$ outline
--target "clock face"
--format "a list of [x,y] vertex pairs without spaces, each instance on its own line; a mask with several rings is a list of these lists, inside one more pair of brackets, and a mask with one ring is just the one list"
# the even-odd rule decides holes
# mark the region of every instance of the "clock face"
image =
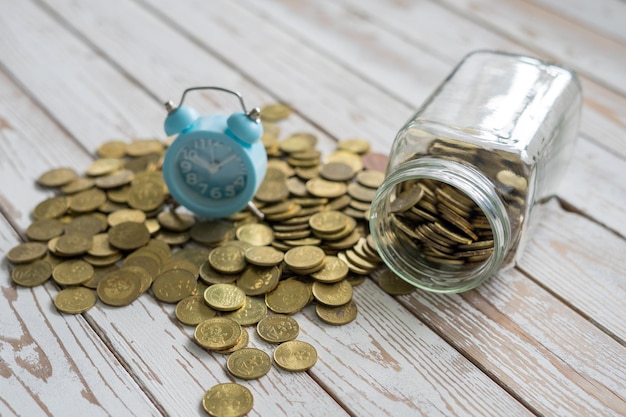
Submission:
[[227,201],[236,197],[245,189],[250,174],[241,154],[234,148],[224,141],[214,138],[198,138],[188,142],[179,150],[175,161],[177,170],[180,176],[183,187],[205,199],[221,202]]

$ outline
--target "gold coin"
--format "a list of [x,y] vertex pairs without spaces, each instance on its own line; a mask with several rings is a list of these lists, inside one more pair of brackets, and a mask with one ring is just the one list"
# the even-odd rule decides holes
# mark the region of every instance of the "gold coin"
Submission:
[[145,181],[147,182],[133,183],[129,192],[128,201],[128,205],[133,208],[148,212],[157,209],[162,205],[165,198],[163,186],[155,181]]
[[193,294],[196,286],[196,276],[190,271],[183,269],[171,269],[163,272],[155,278],[152,284],[152,290],[154,297],[160,301],[168,303],[176,303],[184,298]]
[[103,223],[99,218],[94,215],[82,215],[72,219],[65,227],[65,234],[78,234],[88,236],[93,236],[103,231],[105,227]]
[[357,313],[357,304],[352,300],[348,303],[338,307],[331,307],[320,304],[316,304],[316,313],[319,318],[327,324],[336,325],[344,325],[356,319]]
[[196,223],[195,216],[183,213],[179,213],[174,211],[167,211],[165,212],[161,212],[157,217],[159,224],[165,229],[176,232],[181,232],[189,230]]
[[248,263],[259,266],[272,266],[280,264],[282,261],[284,256],[283,252],[277,250],[272,247],[264,246],[256,246],[250,248],[245,251],[245,257]]
[[253,397],[251,392],[247,388],[235,383],[223,383],[215,386],[208,390],[203,397],[202,401],[202,405],[205,411],[212,417],[241,417],[248,413],[253,408]]
[[502,170],[497,173],[496,177],[499,182],[505,186],[512,188],[519,191],[524,191],[527,189],[528,185],[526,178],[520,176],[509,170]]
[[228,358],[226,366],[228,371],[235,377],[246,380],[252,380],[260,378],[265,375],[270,371],[272,364],[270,356],[262,350],[255,348],[245,348],[232,353]]
[[341,212],[332,210],[315,213],[309,220],[309,224],[312,229],[319,233],[335,233],[344,229],[348,223],[348,216]]
[[134,178],[134,172],[130,170],[126,169],[122,169],[113,173],[97,177],[94,182],[97,187],[101,189],[110,189],[120,187],[130,183]]
[[241,335],[239,339],[235,345],[230,348],[222,350],[214,350],[213,352],[220,354],[227,355],[244,348],[246,348],[249,342],[249,335],[246,329],[242,327],[241,330]]
[[115,263],[122,258],[122,254],[119,252],[108,256],[98,257],[86,254],[87,255],[83,255],[83,260],[89,263],[94,267],[99,266],[106,266],[111,265]]
[[70,204],[70,209],[75,212],[82,213],[94,211],[107,201],[106,194],[101,190],[94,188],[77,193],[71,197]]
[[283,140],[279,142],[279,149],[283,152],[290,154],[294,153],[307,151],[311,149],[315,146],[317,142],[317,138],[313,134],[305,132],[298,132],[291,135]]
[[243,307],[231,312],[223,314],[222,317],[229,318],[236,321],[242,326],[252,325],[257,323],[267,315],[267,307],[264,301],[258,298],[247,296]]
[[205,283],[210,285],[214,284],[223,283],[230,283],[234,282],[239,278],[239,274],[224,274],[212,268],[208,260],[200,266],[199,271],[199,275],[201,280]]
[[359,183],[354,182],[347,185],[347,191],[348,195],[354,199],[365,202],[370,202],[373,200],[377,190],[360,185]]
[[378,275],[378,284],[383,290],[389,294],[394,295],[404,295],[409,294],[415,291],[416,287],[403,280],[390,270],[386,269]]
[[28,263],[36,260],[41,258],[45,255],[47,251],[47,247],[45,244],[37,242],[27,242],[18,245],[10,250],[7,254],[7,258],[11,263],[17,264]]
[[272,203],[279,202],[285,199],[289,196],[289,190],[286,185],[285,180],[286,176],[281,170],[274,168],[267,168],[266,174],[255,195],[256,200],[267,203]]
[[76,172],[71,168],[57,168],[48,171],[42,174],[36,181],[39,185],[49,187],[59,187],[69,183],[77,178]]
[[357,173],[363,169],[363,162],[361,156],[352,152],[345,150],[340,149],[330,154],[324,159],[324,163],[337,162],[341,162],[346,164],[352,167],[353,172]]
[[385,173],[381,171],[369,170],[365,170],[359,172],[356,177],[356,181],[360,184],[364,186],[369,188],[373,188],[377,189],[381,186],[385,178]]
[[313,268],[323,263],[325,259],[324,251],[318,247],[312,246],[302,246],[289,249],[284,256],[284,262],[292,269],[308,269]]
[[351,180],[355,175],[355,173],[350,165],[348,165],[342,162],[331,162],[325,164],[320,167],[319,175],[325,179],[331,181],[339,182],[343,182]]
[[194,338],[199,345],[208,350],[224,350],[235,346],[241,337],[242,329],[240,325],[233,320],[221,317],[214,317],[203,321],[197,325],[194,334]]
[[98,155],[103,158],[121,158],[126,155],[126,150],[127,146],[126,142],[113,140],[104,143],[98,147],[97,152]]
[[79,314],[87,311],[95,305],[97,300],[93,290],[83,287],[70,287],[62,290],[55,296],[54,301],[55,306],[60,312],[70,314]]
[[11,278],[15,284],[25,287],[33,287],[44,284],[50,277],[53,269],[51,265],[44,260],[37,260],[35,261],[18,265],[11,270]]
[[215,248],[209,255],[208,259],[212,267],[219,272],[235,274],[243,271],[246,266],[245,254],[244,250],[236,246],[228,245],[230,246],[223,246]]
[[142,223],[146,220],[146,216],[144,212],[140,210],[132,209],[120,209],[122,210],[117,210],[111,213],[107,216],[107,221],[109,226],[113,227],[125,222],[129,222]]
[[257,332],[262,339],[270,343],[279,344],[290,340],[294,340],[299,334],[299,326],[296,320],[288,316],[280,314],[276,314],[265,317],[257,325]]
[[143,247],[134,252],[128,256],[126,258],[123,263],[124,266],[138,266],[146,270],[153,279],[160,274],[163,263],[159,255]]
[[69,234],[65,234],[61,236],[56,240],[55,253],[64,256],[74,256],[86,253],[93,245],[93,236],[76,233],[71,233]]
[[100,233],[93,236],[92,240],[92,244],[87,253],[90,255],[98,257],[105,257],[114,255],[120,252],[110,245],[108,239],[108,233]]
[[222,221],[216,220],[218,221],[207,221],[196,223],[190,230],[191,239],[201,244],[212,245],[224,240],[227,234],[232,228],[232,224],[229,222]]
[[74,180],[68,183],[61,188],[61,191],[66,194],[73,194],[92,188],[95,184],[94,179],[81,177]]
[[144,293],[150,288],[153,281],[153,277],[146,269],[139,266],[131,265],[124,265],[121,269],[130,271],[135,274],[139,278],[141,286],[140,293]]
[[237,286],[243,290],[246,295],[251,296],[264,294],[275,288],[278,283],[281,274],[280,270],[277,266],[271,267],[248,266],[237,280]]
[[239,287],[229,284],[214,284],[207,288],[204,293],[204,299],[207,304],[208,305],[216,310],[223,311],[233,311],[243,307],[246,301],[246,295]]
[[295,279],[288,279],[279,282],[278,286],[273,290],[265,294],[265,303],[269,309],[276,313],[285,314],[293,314],[303,309],[311,301],[311,291],[308,285]]
[[140,296],[142,288],[140,277],[130,270],[124,268],[112,271],[105,276],[99,283],[97,287],[97,292],[98,296],[103,303],[113,306],[124,306],[129,304]]
[[238,240],[242,241],[247,242],[255,246],[265,246],[270,244],[274,239],[273,233],[272,229],[268,226],[264,224],[256,223],[258,224],[247,224],[237,228],[236,235]]
[[69,199],[63,196],[57,196],[45,200],[37,205],[33,211],[33,217],[38,220],[41,219],[46,219],[59,218],[68,211],[69,205]]
[[130,250],[139,248],[147,244],[150,239],[150,234],[143,223],[129,222],[128,221],[116,225],[110,228],[108,233],[109,235],[109,243],[114,247],[123,250]]
[[107,275],[111,272],[118,270],[120,268],[116,265],[113,264],[102,267],[94,267],[94,273],[91,279],[81,284],[84,286],[91,289],[96,289],[100,281]]
[[202,295],[191,295],[180,300],[176,305],[175,314],[178,320],[182,323],[188,325],[195,326],[203,321],[216,316],[217,312],[208,306],[206,304]]
[[130,156],[138,157],[139,156],[144,156],[152,154],[158,154],[164,151],[164,146],[162,142],[156,139],[136,139],[126,146],[126,153]]
[[52,274],[54,281],[63,286],[78,285],[90,280],[94,274],[94,269],[92,265],[82,260],[69,260],[59,264],[53,269]]
[[326,256],[326,261],[324,267],[320,270],[311,274],[311,277],[318,281],[325,283],[332,283],[340,281],[348,275],[349,271],[348,267],[342,260],[335,256]]
[[338,197],[346,193],[347,189],[346,184],[342,182],[335,182],[326,180],[322,178],[317,177],[306,181],[306,187],[307,191],[312,195],[317,197],[334,198]]
[[95,160],[86,170],[87,175],[92,176],[99,176],[109,174],[123,168],[123,160],[116,158],[103,158]]
[[346,281],[345,280],[338,282],[329,284],[315,281],[312,288],[313,295],[318,302],[328,306],[340,306],[346,304],[352,299],[353,293],[353,287]]
[[368,140],[357,138],[351,139],[338,140],[337,147],[341,150],[343,150],[351,152],[355,154],[364,154],[370,151],[370,144]]
[[416,205],[424,195],[424,190],[419,187],[413,187],[399,193],[394,200],[390,203],[390,211],[394,213],[400,212],[404,212],[408,210],[412,207]]
[[180,269],[185,270],[192,273],[193,276],[197,278],[199,275],[199,267],[193,262],[186,259],[176,259],[172,257],[162,266],[162,271],[172,270],[176,269]]
[[280,103],[266,105],[261,108],[261,119],[265,122],[274,122],[279,121],[285,119],[290,115],[292,110],[288,105]]
[[301,341],[294,340],[283,343],[274,350],[274,360],[278,366],[285,370],[295,372],[306,371],[315,365],[318,357],[316,349],[308,343]]

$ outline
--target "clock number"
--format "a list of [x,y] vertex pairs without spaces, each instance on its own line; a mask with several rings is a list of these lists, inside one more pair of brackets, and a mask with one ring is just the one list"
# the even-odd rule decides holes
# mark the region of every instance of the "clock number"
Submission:
[[183,156],[184,159],[188,159],[192,160],[197,158],[198,155],[197,154],[196,150],[192,149],[188,150],[189,149],[184,149],[180,152],[182,152]]
[[194,146],[197,149],[205,149],[207,144],[205,140],[200,139],[200,140],[195,141]]
[[239,175],[234,182],[235,187],[236,186],[243,187],[245,185],[245,181],[243,176]]
[[208,184],[204,183],[200,183],[199,186],[201,188],[201,192],[202,194],[206,193],[206,192],[208,188]]
[[180,165],[183,174],[187,173],[192,170],[192,165],[189,161],[185,160],[184,160],[182,161],[181,161]]
[[197,184],[198,180],[198,178],[196,174],[192,172],[191,172],[186,175],[185,182],[190,185],[194,185]]
[[235,193],[235,186],[231,184],[232,185],[229,185],[225,186],[225,195],[227,198],[231,198],[234,197]]
[[210,194],[211,198],[216,199],[221,199],[222,197],[222,192],[220,188],[219,187],[215,187],[211,189]]

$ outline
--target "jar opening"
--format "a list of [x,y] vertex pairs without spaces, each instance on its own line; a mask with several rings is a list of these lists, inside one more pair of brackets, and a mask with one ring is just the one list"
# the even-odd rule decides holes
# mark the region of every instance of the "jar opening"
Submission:
[[438,292],[461,292],[476,286],[494,273],[501,262],[506,243],[506,213],[495,193],[490,193],[486,179],[452,161],[437,161],[447,168],[437,167],[416,167],[393,174],[379,191],[372,206],[371,231],[382,259],[399,276],[417,287]]

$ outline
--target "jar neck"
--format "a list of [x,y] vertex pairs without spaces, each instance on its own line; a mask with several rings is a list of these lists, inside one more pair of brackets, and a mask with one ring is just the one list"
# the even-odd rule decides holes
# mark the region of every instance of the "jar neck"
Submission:
[[[394,273],[413,285],[430,291],[446,293],[462,292],[475,287],[494,274],[502,265],[511,244],[511,226],[505,206],[499,197],[493,183],[484,175],[472,167],[447,159],[423,157],[400,164],[388,173],[383,185],[379,189],[371,205],[370,231],[381,257],[385,263]],[[391,221],[390,197],[395,195],[397,186],[407,180],[430,179],[446,183],[462,192],[472,199],[482,211],[490,224],[493,233],[494,249],[493,254],[479,265],[469,269],[439,268],[420,260],[421,256],[413,256],[410,251],[419,249],[399,237],[400,233],[394,227]],[[424,284],[432,281],[432,285]]]

